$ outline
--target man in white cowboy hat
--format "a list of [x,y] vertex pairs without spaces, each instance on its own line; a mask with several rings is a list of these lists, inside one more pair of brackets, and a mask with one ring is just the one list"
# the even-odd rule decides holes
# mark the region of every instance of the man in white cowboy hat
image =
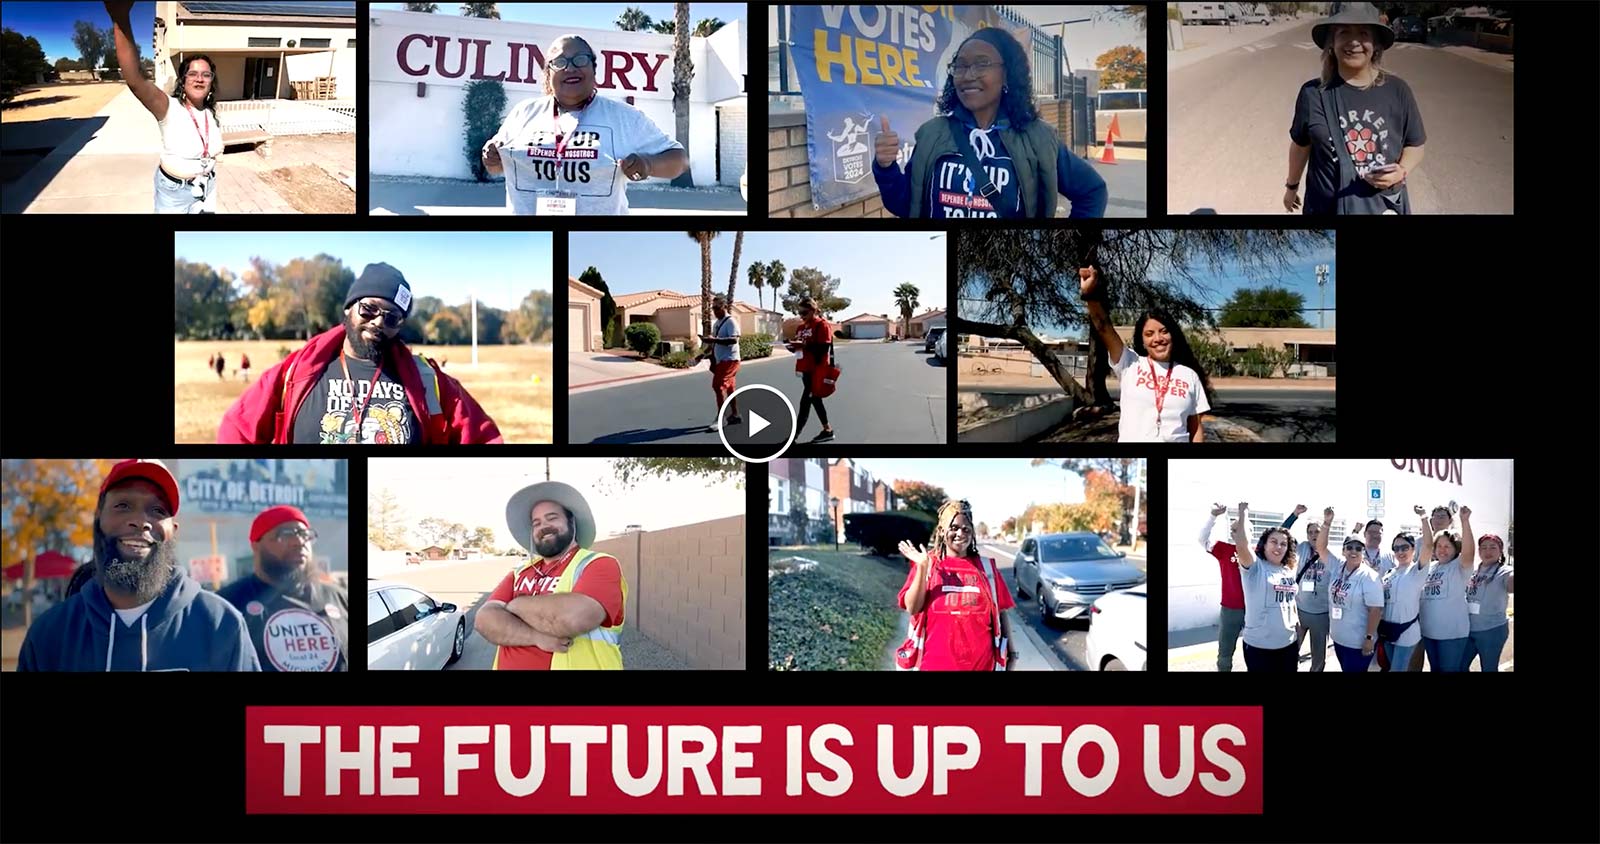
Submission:
[[525,487],[511,496],[506,508],[507,524],[515,540],[532,554],[529,561],[505,577],[475,616],[475,630],[497,647],[494,670],[623,669],[620,641],[628,586],[616,558],[591,550],[596,534],[595,520],[585,498],[572,486],[559,482],[544,482]]

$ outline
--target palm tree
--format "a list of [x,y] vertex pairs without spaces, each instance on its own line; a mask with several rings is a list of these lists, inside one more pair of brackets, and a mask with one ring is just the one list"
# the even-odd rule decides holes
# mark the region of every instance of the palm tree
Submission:
[[909,320],[919,303],[918,298],[920,291],[916,286],[909,282],[905,282],[898,286],[894,292],[896,306],[900,309],[903,322],[902,336],[909,336]]
[[676,28],[674,20],[664,20],[656,22],[652,25],[652,29],[658,34],[675,35]]
[[762,290],[766,280],[766,266],[764,262],[753,261],[747,269],[748,283],[758,290],[758,305],[764,310],[764,299],[762,295]]
[[711,280],[711,255],[710,242],[719,235],[719,231],[687,231],[687,235],[701,245],[701,263],[702,277],[700,306],[702,327],[701,334],[710,334],[711,329],[710,318]]
[[[690,54],[689,3],[675,3],[673,98],[673,106],[676,122],[676,138],[683,147],[686,155],[692,160],[689,141],[690,131],[689,107],[694,67]],[[693,187],[692,168],[685,168],[682,174],[671,182],[678,187]]]
[[652,18],[642,10],[633,6],[628,6],[615,22],[616,28],[626,31],[634,31],[649,30],[653,24]]
[[461,4],[461,16],[500,20],[501,16],[497,8],[497,3],[491,2],[466,2]]
[[732,265],[728,290],[728,300],[730,311],[733,307],[737,274],[742,248],[743,231],[738,231],[736,234]]
[[708,37],[726,24],[718,18],[714,18],[701,19],[697,24],[692,34],[699,37]]
[[780,260],[774,259],[766,264],[766,285],[774,290],[774,311],[778,310],[779,300],[779,289],[785,282],[787,269]]
[[404,4],[406,11],[426,13],[437,13],[439,4],[430,2],[408,2]]

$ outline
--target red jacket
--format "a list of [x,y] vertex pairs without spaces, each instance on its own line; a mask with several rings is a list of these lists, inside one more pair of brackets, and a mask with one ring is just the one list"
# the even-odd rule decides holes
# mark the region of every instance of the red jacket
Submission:
[[[341,324],[310,339],[307,344],[264,372],[224,415],[218,433],[218,443],[239,444],[290,443],[293,433],[295,415],[326,369],[342,350],[346,330]],[[423,433],[424,444],[459,444],[504,443],[494,422],[456,380],[444,374],[432,360],[413,354],[405,344],[397,341],[389,348],[385,361],[387,371],[398,376]],[[436,387],[436,403],[425,386],[421,366],[426,366]]]

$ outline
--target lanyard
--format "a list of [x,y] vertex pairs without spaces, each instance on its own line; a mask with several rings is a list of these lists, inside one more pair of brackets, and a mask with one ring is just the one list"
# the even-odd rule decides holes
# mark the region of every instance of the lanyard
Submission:
[[1161,418],[1163,410],[1165,396],[1169,390],[1173,375],[1173,365],[1169,364],[1167,379],[1163,382],[1158,382],[1152,361],[1147,358],[1147,365],[1150,375],[1152,386],[1156,391],[1155,401],[1156,413],[1156,435],[1160,436],[1161,426]]
[[[355,434],[351,444],[359,443],[361,439],[361,423],[368,404],[375,393],[375,389],[381,375],[381,365],[377,365],[374,375],[369,385],[369,389],[366,397],[364,397],[360,406],[353,417]],[[344,376],[347,381],[352,381],[344,353],[341,351],[340,358]]]
[[[570,139],[570,135],[575,134],[581,123],[581,117],[577,118],[571,132],[565,134],[561,132],[559,121],[561,114],[561,107],[558,100],[553,102],[554,121],[556,130],[556,141],[555,152],[558,161],[562,159],[566,146],[566,142]],[[575,111],[581,113],[592,104],[597,95],[597,91]]]
[[1361,569],[1359,565],[1353,570],[1347,570],[1343,571],[1335,584],[1333,594],[1337,596],[1337,602],[1342,605],[1344,601],[1343,599],[1348,587],[1351,577]]
[[1485,570],[1481,570],[1473,577],[1470,592],[1475,597],[1479,591],[1480,585],[1491,582],[1494,576],[1503,563],[1497,561],[1492,568]]
[[185,108],[191,118],[191,121],[202,141],[203,149],[203,157],[209,158],[209,145],[208,132],[202,132],[194,115],[194,111],[190,105],[185,101]]

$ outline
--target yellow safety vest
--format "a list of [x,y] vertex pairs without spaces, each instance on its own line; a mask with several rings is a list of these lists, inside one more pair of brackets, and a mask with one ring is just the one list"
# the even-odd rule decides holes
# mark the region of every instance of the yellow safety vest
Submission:
[[[585,669],[618,670],[624,669],[620,645],[623,622],[610,627],[599,627],[574,637],[567,652],[552,654],[551,670],[581,670]],[[587,565],[596,558],[610,556],[592,550],[582,549],[564,570],[552,594],[570,593]],[[624,606],[627,600],[628,586],[625,577],[621,577],[619,572],[619,581]],[[498,669],[499,648],[497,648],[494,668]],[[532,565],[531,559],[529,564],[518,569],[518,573]]]

